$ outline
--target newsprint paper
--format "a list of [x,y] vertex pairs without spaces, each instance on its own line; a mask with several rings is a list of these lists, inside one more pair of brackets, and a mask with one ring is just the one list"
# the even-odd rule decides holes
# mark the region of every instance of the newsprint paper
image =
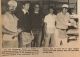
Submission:
[[80,32],[79,34],[80,30],[80,0],[0,0],[0,32],[0,57],[80,57]]

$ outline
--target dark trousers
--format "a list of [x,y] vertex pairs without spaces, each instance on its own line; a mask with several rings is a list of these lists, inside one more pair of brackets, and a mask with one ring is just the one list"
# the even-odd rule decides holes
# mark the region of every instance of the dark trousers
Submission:
[[32,41],[32,46],[35,47],[40,47],[41,45],[42,34],[42,30],[32,30],[34,38],[33,43]]

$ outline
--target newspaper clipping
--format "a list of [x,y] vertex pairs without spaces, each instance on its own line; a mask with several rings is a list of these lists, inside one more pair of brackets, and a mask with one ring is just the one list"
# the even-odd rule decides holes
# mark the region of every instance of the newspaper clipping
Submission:
[[80,0],[1,0],[1,10],[0,27],[0,33],[1,31],[0,38],[0,44],[1,50],[0,48],[1,53],[1,57],[23,57],[21,56],[28,57],[26,56],[33,57],[51,57],[80,57],[80,39],[79,35],[80,27],[79,22],[80,24],[79,18],[80,20],[80,8],[79,3],[80,5]]

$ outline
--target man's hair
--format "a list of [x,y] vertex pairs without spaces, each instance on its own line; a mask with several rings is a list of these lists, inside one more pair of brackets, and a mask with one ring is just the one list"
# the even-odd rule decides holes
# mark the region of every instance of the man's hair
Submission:
[[53,9],[53,6],[51,6],[47,9]]
[[39,3],[35,3],[34,5],[34,9],[36,5],[39,5],[40,8],[40,4]]
[[38,2],[33,5],[40,5]]
[[27,4],[31,4],[31,1],[23,1],[22,4],[23,5]]

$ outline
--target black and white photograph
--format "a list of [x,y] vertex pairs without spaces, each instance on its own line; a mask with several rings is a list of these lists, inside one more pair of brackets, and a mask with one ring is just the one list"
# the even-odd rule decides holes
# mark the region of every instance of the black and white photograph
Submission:
[[75,47],[79,41],[79,20],[77,16],[78,12],[77,7],[77,0],[1,0],[1,6],[2,22],[2,48],[21,48],[38,47],[54,47],[52,48],[57,47]]

